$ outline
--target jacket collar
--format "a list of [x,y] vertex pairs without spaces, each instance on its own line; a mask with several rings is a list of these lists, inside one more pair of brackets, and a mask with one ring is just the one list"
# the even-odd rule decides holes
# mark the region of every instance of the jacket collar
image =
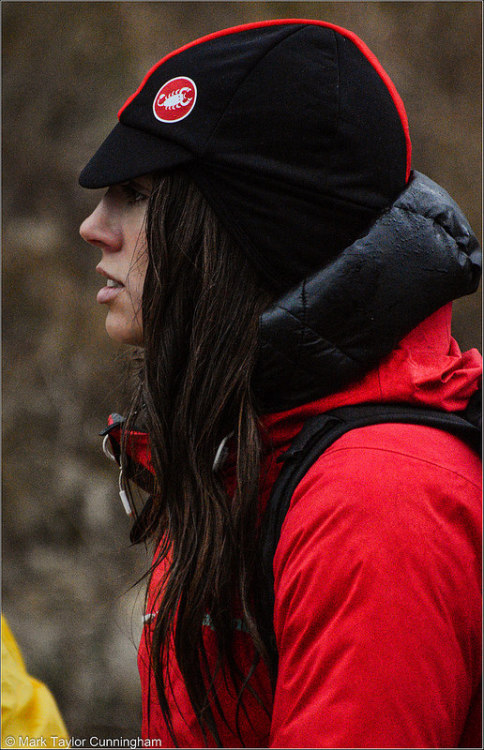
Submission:
[[441,187],[424,175],[414,172],[407,188],[373,225],[365,236],[358,239],[337,258],[284,295],[261,316],[258,360],[254,376],[254,389],[265,413],[284,411],[339,391],[352,382],[359,380],[392,351],[403,338],[423,320],[452,300],[476,290],[480,275],[480,249],[477,240],[460,208]]

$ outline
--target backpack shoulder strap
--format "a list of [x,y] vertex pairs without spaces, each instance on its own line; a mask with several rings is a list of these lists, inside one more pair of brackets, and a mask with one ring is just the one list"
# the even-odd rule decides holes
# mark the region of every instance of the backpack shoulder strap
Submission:
[[287,451],[277,459],[283,466],[273,487],[266,510],[262,530],[262,566],[263,570],[258,607],[259,611],[259,622],[265,642],[269,644],[271,667],[274,679],[277,669],[277,653],[272,624],[274,596],[273,560],[283,524],[295,489],[314,463],[334,442],[350,430],[366,426],[384,423],[407,423],[434,427],[454,434],[468,443],[478,452],[481,447],[481,431],[478,425],[469,421],[465,412],[461,414],[403,404],[368,403],[338,408],[307,420]]

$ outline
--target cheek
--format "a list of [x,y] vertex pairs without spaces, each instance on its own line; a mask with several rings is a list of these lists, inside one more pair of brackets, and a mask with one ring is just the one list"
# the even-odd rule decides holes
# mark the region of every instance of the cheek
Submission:
[[133,296],[135,297],[141,302],[143,291],[147,270],[148,262],[147,258],[147,254],[145,253],[142,258],[139,259],[135,272],[133,280]]
[[111,338],[121,343],[141,346],[143,342],[142,307],[142,299],[144,283],[148,262],[147,252],[143,250],[142,253],[138,252],[132,263],[126,282],[126,289],[113,302],[106,320],[106,329]]
[[129,344],[139,346],[143,344],[143,332],[141,310],[141,298],[137,301],[124,292],[109,306],[105,324],[108,335],[115,341],[122,344]]
[[141,316],[141,310],[143,291],[146,275],[148,263],[148,259],[147,252],[144,253],[138,257],[134,266],[129,276],[129,294],[131,298],[134,309],[139,312],[139,316]]

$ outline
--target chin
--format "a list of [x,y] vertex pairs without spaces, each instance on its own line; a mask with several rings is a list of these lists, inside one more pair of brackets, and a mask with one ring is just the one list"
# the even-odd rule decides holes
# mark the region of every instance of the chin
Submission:
[[108,336],[114,341],[123,345],[142,346],[143,342],[142,328],[133,321],[127,323],[113,318],[108,313],[105,326]]

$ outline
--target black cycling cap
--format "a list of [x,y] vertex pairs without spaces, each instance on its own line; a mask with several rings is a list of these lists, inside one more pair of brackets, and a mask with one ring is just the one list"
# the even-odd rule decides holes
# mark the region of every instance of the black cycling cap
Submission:
[[191,175],[223,224],[260,270],[275,285],[286,288],[321,266],[354,241],[405,186],[410,174],[411,145],[405,108],[391,80],[365,44],[354,33],[326,22],[298,19],[254,23],[219,31],[190,43],[164,57],[149,71],[138,88],[118,112],[119,122],[83,170],[78,181],[85,188],[99,188],[128,180],[143,174],[183,168]]

